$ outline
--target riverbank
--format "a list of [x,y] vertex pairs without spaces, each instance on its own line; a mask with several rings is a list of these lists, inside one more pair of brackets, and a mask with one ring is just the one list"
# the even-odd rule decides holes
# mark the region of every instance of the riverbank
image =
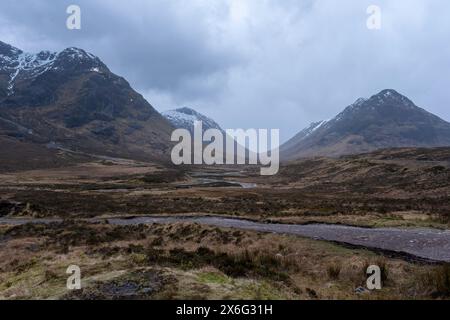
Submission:
[[[264,223],[243,219],[238,219],[206,216],[202,217],[177,216],[169,217],[142,216],[140,217],[118,218],[109,218],[105,219],[109,224],[122,226],[133,225],[140,225],[186,223],[192,223],[220,227],[269,233],[288,234],[314,239],[334,242],[345,245],[350,245],[376,251],[383,251],[410,259],[415,259],[433,262],[450,262],[450,230],[442,230],[418,228],[411,229],[389,228],[364,228],[340,225],[320,224],[310,224],[304,225],[298,224]],[[62,219],[10,219],[2,218],[0,223],[4,225],[38,224],[61,223]],[[98,222],[104,219],[86,219],[85,222]]]
[[[0,299],[121,299],[125,298],[142,299],[429,299],[446,297],[438,281],[444,271],[443,266],[405,259],[363,249],[338,245],[332,242],[311,239],[299,236],[246,230],[188,222],[121,225],[106,222],[66,221],[47,224],[25,224],[13,226],[0,225]],[[378,291],[368,291],[365,287],[367,265],[379,265],[383,271],[383,289]],[[82,291],[70,291],[66,289],[67,267],[74,264],[80,267],[82,279]]]

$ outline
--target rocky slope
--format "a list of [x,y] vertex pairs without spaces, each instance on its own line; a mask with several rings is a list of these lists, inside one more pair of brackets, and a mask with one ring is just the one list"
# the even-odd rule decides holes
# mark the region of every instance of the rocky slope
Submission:
[[20,142],[32,143],[43,148],[49,145],[57,148],[106,156],[132,158],[144,160],[153,160],[167,158],[170,148],[170,135],[173,128],[141,95],[134,91],[125,79],[112,73],[99,58],[78,48],[69,48],[57,53],[45,51],[35,54],[26,53],[0,41],[0,135]]

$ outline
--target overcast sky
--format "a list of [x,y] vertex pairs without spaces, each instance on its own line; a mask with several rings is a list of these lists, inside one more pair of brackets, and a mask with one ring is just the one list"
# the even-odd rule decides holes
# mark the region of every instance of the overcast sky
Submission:
[[[0,21],[0,39],[26,51],[59,50],[72,46],[80,47],[98,56],[116,73],[124,77],[159,111],[188,106],[212,117],[225,128],[280,128],[283,141],[312,122],[331,118],[359,97],[368,97],[386,88],[392,88],[406,95],[418,105],[450,121],[450,1],[446,0],[210,0],[57,0],[1,0]],[[66,25],[66,9],[69,4],[78,4],[82,11],[82,30],[67,30]],[[369,30],[366,25],[368,5],[379,5],[382,11],[381,30]]]

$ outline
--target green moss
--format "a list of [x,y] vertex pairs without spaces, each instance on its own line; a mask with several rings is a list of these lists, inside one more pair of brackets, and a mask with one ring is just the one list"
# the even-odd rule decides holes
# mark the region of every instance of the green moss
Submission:
[[238,299],[263,300],[282,300],[292,298],[287,296],[282,290],[276,288],[267,281],[257,281],[253,282],[250,282],[241,287],[236,289],[236,297],[234,297]]
[[213,272],[205,272],[198,274],[198,278],[199,282],[207,284],[209,283],[216,284],[228,284],[232,281],[228,277],[222,274]]

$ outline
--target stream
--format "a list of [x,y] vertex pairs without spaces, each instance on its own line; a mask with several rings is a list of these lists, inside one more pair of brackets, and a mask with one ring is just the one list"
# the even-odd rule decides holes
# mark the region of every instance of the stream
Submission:
[[[325,224],[310,224],[306,225],[296,224],[282,224],[257,222],[241,219],[214,217],[156,217],[145,216],[129,218],[113,218],[107,219],[110,224],[116,225],[161,224],[184,222],[196,223],[205,225],[271,233],[295,235],[319,240],[323,240],[375,250],[379,250],[397,253],[401,255],[411,256],[426,260],[445,262],[450,262],[450,230],[443,230],[419,228],[412,229],[392,228],[367,228]],[[0,224],[19,225],[29,223],[43,223],[60,222],[60,219],[28,219],[0,218]],[[91,219],[87,221],[104,221],[104,219]]]

